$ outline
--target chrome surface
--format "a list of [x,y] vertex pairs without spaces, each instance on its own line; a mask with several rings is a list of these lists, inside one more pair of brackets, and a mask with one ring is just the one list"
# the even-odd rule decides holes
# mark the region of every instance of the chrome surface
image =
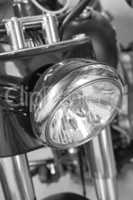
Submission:
[[[42,37],[46,44],[52,44],[58,41],[59,41],[57,20],[56,16],[49,14],[44,14],[44,15],[25,17],[19,18],[15,17],[11,17],[13,18],[2,21],[4,22],[7,33],[8,38],[9,37],[12,50],[16,50],[28,48],[27,43],[30,39],[31,38],[26,38],[27,29],[33,26],[34,28],[39,27],[42,32]],[[36,33],[37,35],[37,32]]]
[[13,17],[12,16],[11,20],[10,20],[5,23],[6,31],[7,29],[7,34],[10,40],[11,44],[12,50],[16,50],[25,48],[25,45],[24,36],[21,24],[19,20],[17,19],[19,18]]
[[108,127],[105,129],[97,136],[91,141],[87,144],[86,149],[86,150],[88,153],[88,159],[90,164],[92,176],[94,180],[97,197],[98,200],[118,200],[118,191],[116,177],[117,174],[116,169],[114,155],[110,130],[110,128]]
[[15,16],[18,17],[23,17],[28,16],[35,15],[37,14],[37,10],[30,0],[12,0],[12,5],[14,13]]
[[[47,44],[32,48],[19,49],[19,50],[4,52],[5,53],[0,53],[0,59],[1,61],[5,61],[20,58],[25,58],[37,55],[52,53],[56,52],[57,54],[57,51],[61,51],[78,46],[81,44],[84,44],[90,41],[90,38],[86,36],[85,37],[72,39],[58,42],[50,45],[48,44]],[[38,68],[40,67],[38,66],[37,66]]]
[[[57,20],[56,16],[50,14],[46,14],[46,15],[28,17],[22,18],[12,17],[11,19],[7,20],[4,22],[8,38],[9,38],[11,46],[11,50],[16,50],[28,48],[33,47],[27,44],[31,38],[26,38],[27,29],[32,27],[32,25],[35,30],[36,26],[42,31],[42,37],[46,44],[53,44],[59,42],[58,27]],[[37,31],[36,34],[38,34]]]
[[44,24],[44,29],[46,33],[46,43],[51,44],[53,44],[59,42],[60,38],[59,40],[59,33],[57,23],[57,18],[53,15],[48,14],[46,15],[45,16],[44,21],[43,26]]
[[[97,81],[110,81],[119,89],[120,93],[119,99],[116,106],[112,111],[111,116],[107,122],[107,125],[111,121],[114,116],[119,109],[122,101],[123,85],[119,76],[114,69],[107,66],[103,64],[97,63],[97,62],[84,59],[69,59],[56,64],[51,67],[42,75],[37,83],[33,92],[34,94],[34,100],[33,98],[30,106],[31,110],[31,120],[35,136],[37,132],[44,143],[46,142],[53,146],[49,139],[49,124],[51,119],[59,104],[71,93],[76,89],[86,84],[91,84]],[[93,138],[95,136],[92,134],[88,140]],[[67,148],[63,146],[61,146],[58,145],[58,148]],[[82,78],[83,74],[86,74],[86,78]],[[67,147],[70,147],[69,144]]]
[[5,198],[7,200],[36,200],[35,195],[32,180],[29,172],[29,168],[27,159],[25,155],[19,155],[21,156],[17,156],[5,158],[1,158],[0,161],[0,169],[1,173],[0,174],[0,178],[2,186],[3,192],[4,190]]

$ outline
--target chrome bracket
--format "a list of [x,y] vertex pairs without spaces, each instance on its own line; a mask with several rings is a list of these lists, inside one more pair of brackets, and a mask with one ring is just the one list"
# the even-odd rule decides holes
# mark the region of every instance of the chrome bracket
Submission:
[[[10,46],[11,44],[11,50],[0,53],[0,60],[10,60],[22,57],[27,57],[36,55],[45,54],[58,51],[62,51],[71,48],[90,42],[90,38],[84,34],[80,34],[72,39],[61,41],[60,40],[58,28],[58,22],[56,16],[48,13],[48,14],[33,16],[29,16],[20,18],[14,17],[11,18],[3,21],[9,41]],[[33,43],[32,38],[28,38],[27,39],[26,34],[28,30],[32,31],[34,30],[35,35],[37,34],[37,30],[41,31],[42,36],[43,38],[43,42],[41,43],[37,43],[35,46]]]

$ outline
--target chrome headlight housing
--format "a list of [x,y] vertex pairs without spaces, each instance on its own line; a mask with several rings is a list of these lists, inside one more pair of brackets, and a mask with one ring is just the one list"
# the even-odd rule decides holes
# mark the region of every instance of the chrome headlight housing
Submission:
[[55,147],[63,149],[80,145],[90,140],[102,130],[113,118],[120,108],[122,100],[123,87],[123,83],[120,77],[116,71],[112,68],[106,65],[85,59],[68,59],[53,66],[48,69],[41,77],[37,83],[34,89],[33,96],[31,104],[31,119],[33,128],[35,132],[40,138],[43,142]]

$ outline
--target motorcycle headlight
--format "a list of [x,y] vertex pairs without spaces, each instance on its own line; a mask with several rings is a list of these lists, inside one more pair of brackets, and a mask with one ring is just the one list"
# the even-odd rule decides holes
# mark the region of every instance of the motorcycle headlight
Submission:
[[33,128],[40,138],[46,143],[52,146],[64,149],[65,148],[77,146],[82,144],[90,140],[102,130],[112,119],[115,115],[119,109],[122,101],[123,84],[119,76],[114,69],[106,65],[84,59],[69,59],[50,67],[48,71],[43,74],[37,83],[34,90],[33,94],[31,110],[31,116]]

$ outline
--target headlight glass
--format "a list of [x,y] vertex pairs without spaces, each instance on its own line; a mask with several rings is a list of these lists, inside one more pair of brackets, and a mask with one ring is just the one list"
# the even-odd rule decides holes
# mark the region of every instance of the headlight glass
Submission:
[[48,133],[47,137],[50,142],[58,146],[69,145],[73,144],[73,146],[78,145],[82,143],[86,140],[90,140],[90,138],[97,134],[107,123],[111,116],[114,109],[117,109],[119,97],[120,97],[120,91],[118,87],[114,85],[110,82],[104,81],[99,81],[90,85],[87,85],[78,89],[71,94],[62,102],[58,106],[50,119],[48,127]]
[[41,77],[37,83],[35,89],[36,94],[33,103],[33,107],[31,115],[33,129],[43,142],[55,147],[63,149],[72,147],[80,145],[90,140],[99,133],[104,127],[110,123],[120,108],[122,100],[123,90],[123,83],[121,79],[115,70],[110,67],[106,65],[84,59],[69,59],[55,65],[49,68]]

